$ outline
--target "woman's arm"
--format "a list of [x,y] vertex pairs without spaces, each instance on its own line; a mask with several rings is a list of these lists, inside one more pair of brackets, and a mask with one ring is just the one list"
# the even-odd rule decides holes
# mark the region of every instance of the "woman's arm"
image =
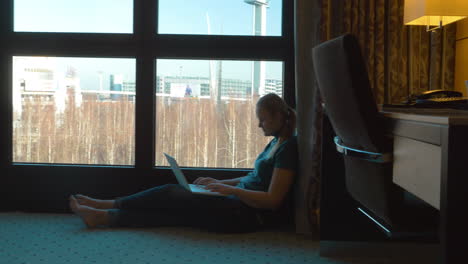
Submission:
[[238,184],[241,180],[243,177],[247,177],[245,176],[241,177],[232,179],[219,180],[209,177],[198,177],[195,181],[194,179],[193,184],[209,185],[211,183],[219,183],[234,186]]
[[235,186],[240,182],[242,178],[247,177],[245,176],[241,177],[231,179],[219,180],[219,182],[225,184],[233,186]]
[[287,169],[275,168],[273,172],[272,179],[269,188],[268,192],[248,190],[239,188],[235,189],[233,194],[235,195],[245,203],[254,208],[271,209],[275,210],[279,208],[291,187],[293,183],[295,175],[295,171]]

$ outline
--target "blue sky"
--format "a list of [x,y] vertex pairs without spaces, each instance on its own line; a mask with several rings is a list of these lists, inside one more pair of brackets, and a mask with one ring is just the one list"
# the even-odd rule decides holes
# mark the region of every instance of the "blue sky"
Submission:
[[[105,33],[133,33],[133,0],[15,0],[14,31],[51,32],[82,32]],[[243,35],[253,35],[253,7],[242,0],[159,0],[159,33],[190,34],[208,34],[207,15],[209,18],[212,34]],[[132,81],[134,74],[134,60],[120,61],[116,64],[112,59],[96,60],[92,62],[82,60],[70,60],[70,65],[75,67],[83,81],[97,79],[94,73],[98,72],[124,74]],[[158,63],[158,75],[172,75],[182,70],[184,75],[206,76],[208,72],[208,62],[170,61],[165,60]],[[281,36],[281,0],[271,0],[267,12],[267,35]],[[246,79],[250,78],[250,63],[228,62],[223,65],[223,77]],[[281,63],[267,63],[267,78],[281,78],[282,72]],[[67,64],[66,60],[60,63]]]
[[[133,0],[15,0],[15,31],[54,32],[89,32],[112,33],[133,33]],[[159,33],[194,34],[207,34],[207,15],[209,16],[212,34],[245,35],[252,35],[253,7],[242,0],[159,0]],[[267,35],[281,36],[281,0],[271,0],[267,13]]]
[[[191,32],[191,34],[207,34],[207,14],[210,21],[212,34],[245,35],[253,35],[253,6],[245,3],[243,0],[160,0],[159,11],[159,33],[186,33]],[[281,36],[281,0],[271,0],[267,12],[267,35],[277,36]]]

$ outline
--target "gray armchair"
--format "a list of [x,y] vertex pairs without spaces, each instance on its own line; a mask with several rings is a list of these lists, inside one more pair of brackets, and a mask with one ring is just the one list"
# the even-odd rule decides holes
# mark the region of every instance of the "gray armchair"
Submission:
[[313,61],[319,89],[325,105],[325,111],[336,134],[335,141],[337,150],[343,154],[346,184],[346,188],[351,196],[356,202],[356,209],[374,221],[389,237],[412,237],[437,238],[437,218],[438,211],[405,191],[392,182],[392,138],[385,135],[385,122],[376,105],[368,78],[368,74],[362,56],[358,41],[353,35],[348,34],[318,45],[313,50]]

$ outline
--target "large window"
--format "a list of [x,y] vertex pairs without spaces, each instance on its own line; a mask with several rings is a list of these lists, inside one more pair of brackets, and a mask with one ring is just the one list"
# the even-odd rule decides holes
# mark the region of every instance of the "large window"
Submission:
[[0,30],[5,48],[1,50],[0,86],[10,88],[0,90],[2,103],[0,125],[7,130],[0,137],[2,148],[2,164],[13,164],[24,169],[46,164],[45,168],[85,165],[81,168],[114,167],[116,172],[137,168],[143,171],[158,170],[167,165],[161,153],[166,152],[176,157],[182,167],[240,169],[253,167],[253,162],[270,138],[264,137],[259,128],[255,113],[255,104],[259,97],[269,92],[278,93],[291,104],[293,100],[292,1],[276,0],[188,0],[80,0],[1,0],[0,5]]

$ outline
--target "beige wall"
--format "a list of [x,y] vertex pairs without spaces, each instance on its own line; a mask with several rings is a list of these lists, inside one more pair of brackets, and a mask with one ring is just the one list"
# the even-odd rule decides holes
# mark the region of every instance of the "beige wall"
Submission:
[[455,90],[463,92],[465,96],[468,96],[466,87],[465,86],[465,80],[468,80],[468,18],[458,22],[457,27],[456,55],[455,58],[456,62],[455,71]]

